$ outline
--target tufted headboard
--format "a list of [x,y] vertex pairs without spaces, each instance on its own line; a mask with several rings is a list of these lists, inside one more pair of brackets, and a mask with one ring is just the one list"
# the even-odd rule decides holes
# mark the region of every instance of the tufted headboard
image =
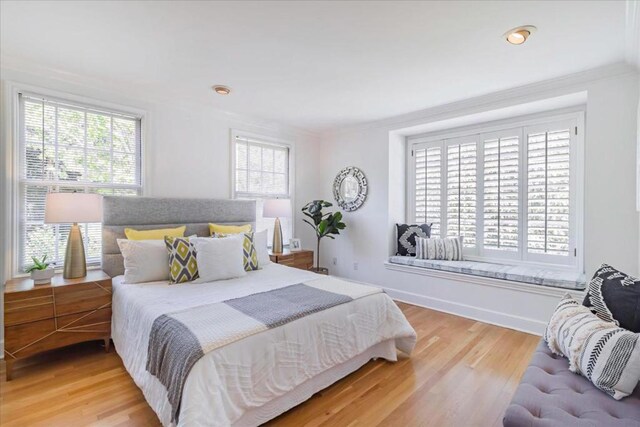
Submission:
[[204,236],[209,236],[208,223],[227,224],[244,224],[251,223],[255,229],[256,213],[256,206],[254,200],[208,199],[157,198],[149,197],[129,197],[104,196],[103,201],[102,246],[102,269],[113,278],[124,273],[123,258],[117,243],[117,239],[125,238],[124,229],[128,227],[142,230],[147,229],[176,227],[186,225],[185,236],[193,235]]

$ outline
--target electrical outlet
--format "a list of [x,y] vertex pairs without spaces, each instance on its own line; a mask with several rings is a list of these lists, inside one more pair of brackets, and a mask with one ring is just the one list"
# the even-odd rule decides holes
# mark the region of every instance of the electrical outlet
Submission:
[[333,256],[332,263],[335,267],[337,264],[337,258],[335,257],[334,258]]
[[358,262],[354,262],[353,265],[353,269],[357,271],[358,269]]

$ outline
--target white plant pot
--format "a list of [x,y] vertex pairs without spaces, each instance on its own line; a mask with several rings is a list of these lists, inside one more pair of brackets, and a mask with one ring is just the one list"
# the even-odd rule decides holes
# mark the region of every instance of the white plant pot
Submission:
[[48,268],[44,270],[33,270],[30,275],[31,279],[33,280],[35,285],[39,285],[46,284],[50,283],[53,276],[54,276],[55,272],[53,268]]

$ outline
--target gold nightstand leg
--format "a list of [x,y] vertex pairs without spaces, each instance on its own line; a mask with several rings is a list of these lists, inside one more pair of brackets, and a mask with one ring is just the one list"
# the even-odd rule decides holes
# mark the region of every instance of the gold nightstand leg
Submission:
[[105,338],[104,341],[105,352],[108,353],[110,350],[110,338]]

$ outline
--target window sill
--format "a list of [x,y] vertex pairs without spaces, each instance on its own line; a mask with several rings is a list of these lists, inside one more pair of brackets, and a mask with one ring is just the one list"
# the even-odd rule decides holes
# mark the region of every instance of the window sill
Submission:
[[535,293],[564,295],[567,291],[576,292],[583,292],[585,288],[584,274],[564,272],[527,267],[502,265],[473,261],[446,261],[418,260],[412,257],[391,256],[384,266],[390,270],[400,271],[429,276],[475,283],[492,286],[529,291]]

